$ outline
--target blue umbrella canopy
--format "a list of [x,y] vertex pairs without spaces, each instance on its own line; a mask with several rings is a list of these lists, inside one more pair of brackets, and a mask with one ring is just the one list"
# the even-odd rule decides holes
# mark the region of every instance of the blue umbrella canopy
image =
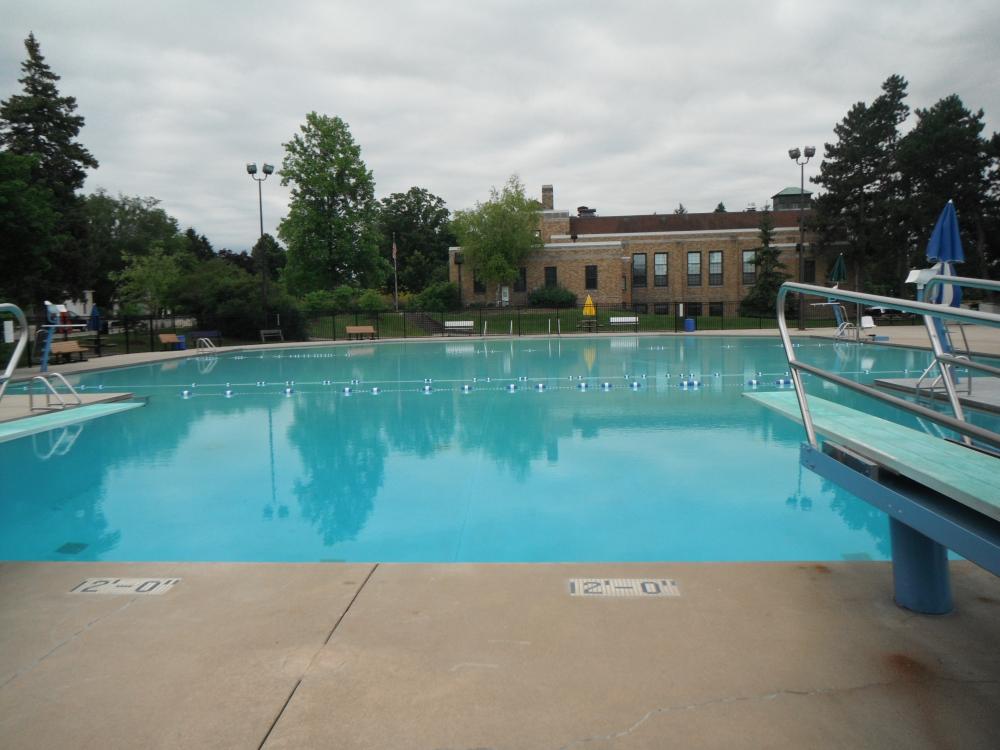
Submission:
[[[939,217],[927,245],[926,254],[927,259],[938,263],[937,270],[940,275],[955,276],[954,264],[964,262],[964,252],[960,238],[958,220],[953,202],[949,200]],[[943,285],[936,288],[931,302],[959,307],[961,299],[961,291],[959,287],[950,285]]]

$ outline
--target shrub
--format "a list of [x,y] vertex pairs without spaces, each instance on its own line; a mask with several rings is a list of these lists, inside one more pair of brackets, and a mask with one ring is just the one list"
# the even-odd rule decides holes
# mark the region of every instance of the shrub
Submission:
[[317,290],[306,293],[301,300],[302,310],[309,315],[327,315],[338,312],[337,305],[337,298],[333,292],[326,290]]
[[562,286],[557,285],[549,287],[540,287],[532,291],[529,295],[529,304],[538,307],[547,307],[564,308],[577,306],[577,298],[574,293]]
[[461,303],[458,285],[450,282],[438,282],[427,287],[416,297],[415,304],[416,308],[425,311],[451,311],[460,309]]
[[390,305],[377,290],[371,289],[366,289],[358,298],[356,302],[357,309],[367,312],[383,312],[390,309]]

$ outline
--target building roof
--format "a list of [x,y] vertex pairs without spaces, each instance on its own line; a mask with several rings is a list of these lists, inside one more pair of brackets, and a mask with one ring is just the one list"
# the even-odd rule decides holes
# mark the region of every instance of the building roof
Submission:
[[[701,231],[745,229],[756,230],[759,226],[761,212],[713,212],[706,213],[634,215],[628,216],[600,216],[570,217],[570,233],[577,235],[607,234],[612,235],[635,233]],[[800,214],[798,210],[771,211],[774,228],[797,227]]]
[[787,187],[771,197],[774,198],[781,196],[790,196],[811,195],[813,192],[806,190],[803,191],[800,187]]

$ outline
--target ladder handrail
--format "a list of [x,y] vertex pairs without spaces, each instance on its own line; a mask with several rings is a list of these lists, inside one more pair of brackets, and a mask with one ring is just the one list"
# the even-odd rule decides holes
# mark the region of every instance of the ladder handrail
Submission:
[[18,306],[11,303],[0,303],[0,312],[8,312],[13,314],[20,326],[21,333],[14,352],[3,373],[0,377],[0,400],[2,398],[8,383],[20,359],[27,344],[28,336],[28,326],[26,318],[23,312]]
[[[967,422],[957,397],[949,366],[955,362],[955,357],[942,349],[941,341],[932,323],[933,318],[971,322],[1000,328],[1000,314],[987,313],[948,306],[888,297],[794,282],[784,282],[779,290],[776,302],[778,328],[786,355],[808,441],[815,448],[819,446],[801,375],[803,371],[943,425],[964,436],[968,444],[972,437],[1000,447],[1000,434]],[[785,314],[785,299],[790,292],[802,295],[812,295],[915,313],[923,316],[935,359],[941,366],[942,376],[955,417],[946,415],[814,366],[798,361],[791,339]],[[948,276],[942,283],[962,284],[967,281],[976,282],[963,285],[986,289],[1000,289],[1000,282]],[[982,368],[991,366],[962,360],[961,365]]]
[[[46,403],[45,407],[37,407],[40,409],[52,409],[52,396],[54,395],[59,402],[59,408],[64,410],[67,406],[66,401],[51,383],[49,378],[55,378],[61,382],[67,389],[70,395],[74,397],[78,406],[83,404],[82,400],[77,392],[61,373],[53,372],[46,375],[37,375],[32,378],[32,382],[38,381],[42,383],[45,389]],[[29,403],[29,411],[37,410],[34,404],[34,391],[29,387],[28,389]]]

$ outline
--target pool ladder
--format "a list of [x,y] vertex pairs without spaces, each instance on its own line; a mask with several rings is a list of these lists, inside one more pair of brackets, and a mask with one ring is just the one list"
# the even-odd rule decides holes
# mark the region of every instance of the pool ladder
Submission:
[[[37,375],[32,378],[31,383],[41,382],[45,396],[45,406],[35,406],[34,399],[34,390],[29,383],[28,389],[29,405],[29,411],[60,409],[82,405],[82,400],[77,392],[61,373],[53,372],[46,375]],[[53,385],[50,380],[54,378],[68,390],[68,395],[75,399],[75,403],[67,403],[63,396]],[[53,404],[53,396],[58,403]]]

